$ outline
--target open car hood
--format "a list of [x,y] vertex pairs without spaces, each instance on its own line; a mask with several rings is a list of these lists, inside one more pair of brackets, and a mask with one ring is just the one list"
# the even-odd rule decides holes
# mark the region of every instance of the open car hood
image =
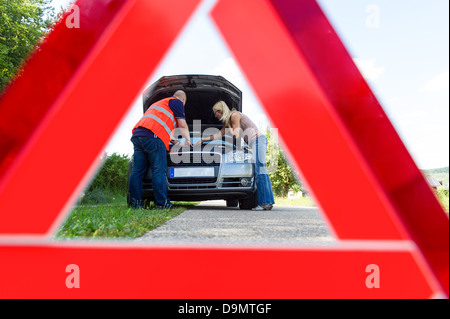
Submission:
[[202,131],[209,127],[215,127],[220,128],[224,125],[220,121],[216,119],[212,110],[213,105],[220,100],[224,100],[230,109],[234,108],[239,111],[242,111],[242,93],[238,88],[221,76],[205,75],[176,75],[172,76],[163,76],[143,92],[143,108],[144,114],[148,107],[158,100],[172,96],[176,90],[185,90],[187,97],[185,108],[186,121],[192,131],[194,120],[200,120],[202,125]]

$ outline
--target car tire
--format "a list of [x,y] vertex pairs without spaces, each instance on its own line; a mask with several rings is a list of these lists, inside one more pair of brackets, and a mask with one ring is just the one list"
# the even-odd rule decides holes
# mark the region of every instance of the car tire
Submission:
[[247,198],[241,199],[239,201],[239,205],[240,209],[246,210],[250,210],[256,207],[257,205],[257,193],[255,192],[254,194]]
[[226,200],[226,206],[229,207],[238,207],[239,205],[239,200],[237,199],[234,199],[230,200]]

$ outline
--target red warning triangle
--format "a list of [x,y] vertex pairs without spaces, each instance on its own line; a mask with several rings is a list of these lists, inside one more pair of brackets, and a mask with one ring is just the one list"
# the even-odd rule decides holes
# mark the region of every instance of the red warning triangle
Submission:
[[[377,100],[355,65],[350,56],[315,0],[288,1],[274,0],[243,3],[231,0],[222,0],[213,11],[214,19],[232,51],[282,138],[295,164],[309,185],[339,238],[344,239],[414,240],[426,257],[448,291],[448,278],[449,226],[448,219],[418,168],[415,164]],[[302,140],[302,148],[296,148],[299,130],[309,137]],[[352,196],[352,201],[342,201],[349,192]],[[251,15],[252,23],[247,20]]]
[[[0,264],[1,297],[83,297],[218,298],[413,297],[448,296],[448,220],[371,91],[356,68],[338,37],[315,1],[273,0],[250,1],[220,0],[212,12],[212,16],[282,139],[299,171],[314,193],[332,228],[341,241],[337,247],[292,249],[254,248],[143,247],[125,244],[69,245],[47,241],[53,229],[65,215],[73,203],[74,194],[83,188],[97,164],[96,160],[112,133],[167,51],[198,4],[200,0],[154,0],[90,1],[77,1],[80,11],[80,28],[69,29],[63,22],[58,25],[28,64],[22,77],[14,83],[0,102],[0,155],[0,256],[9,262]],[[81,289],[71,290],[64,286],[64,268],[75,262],[83,274]],[[382,275],[381,287],[372,287],[366,283],[367,270],[376,264]],[[309,134],[302,149],[312,150],[306,154],[295,149],[298,129]],[[342,203],[340,191],[354,192],[354,201]],[[169,279],[165,277],[145,276],[146,272],[175,274]],[[185,260],[183,274],[178,274],[179,260]],[[331,279],[326,276],[330,266],[337,275]],[[153,41],[142,41],[141,34],[147,35]],[[40,238],[37,242],[30,239],[30,235]],[[217,274],[229,274],[224,280]],[[136,264],[146,271],[136,271]]]
[[[176,1],[78,1],[80,16],[80,28],[68,29],[64,20],[58,25],[27,66],[26,72],[10,89],[2,100],[0,106],[0,116],[6,120],[1,122],[2,144],[0,171],[3,175],[0,181],[0,233],[47,234],[58,216],[63,217],[91,175],[86,173],[96,168],[98,158],[110,137],[163,57],[198,4],[199,0]],[[47,207],[38,214],[29,214],[29,205],[36,207]],[[26,192],[26,205],[17,205],[24,202],[23,187],[33,185],[32,190]],[[153,34],[152,41],[141,41],[144,34]],[[167,7],[175,7],[178,9],[167,12]],[[40,182],[30,184],[30,178]]]

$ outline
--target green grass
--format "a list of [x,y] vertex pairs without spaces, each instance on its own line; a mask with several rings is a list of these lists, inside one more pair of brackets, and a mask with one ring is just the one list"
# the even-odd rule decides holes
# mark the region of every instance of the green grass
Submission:
[[282,205],[297,206],[301,206],[312,207],[316,206],[312,198],[308,196],[298,198],[294,198],[290,199],[288,198],[275,196],[275,205]]
[[[278,205],[304,206],[308,207],[312,207],[316,206],[316,205],[311,197],[307,196],[299,198],[292,199],[281,197],[277,197],[276,195],[275,200],[275,204]],[[449,192],[450,191],[441,189],[434,191],[434,192],[438,200],[442,206],[445,212],[449,212]]]
[[168,210],[144,209],[135,209],[128,208],[126,204],[96,205],[98,206],[80,205],[75,207],[65,222],[60,228],[55,236],[55,239],[74,238],[136,238],[164,224],[169,220],[177,216],[190,207],[197,203],[174,202],[175,208]]

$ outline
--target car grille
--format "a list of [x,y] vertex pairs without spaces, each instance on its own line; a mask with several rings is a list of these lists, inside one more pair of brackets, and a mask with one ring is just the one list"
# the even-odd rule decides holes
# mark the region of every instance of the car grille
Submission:
[[[190,152],[188,153],[168,154],[167,161],[168,167],[219,167],[221,162],[222,156],[220,153],[211,152],[211,153]],[[197,189],[212,189],[216,188],[217,177],[200,177],[196,178],[168,178],[169,189],[174,190]]]
[[221,159],[222,157],[220,153],[197,153],[191,152],[189,153],[183,153],[185,154],[177,153],[169,153],[167,156],[167,162],[169,167],[176,167],[209,166],[207,167],[216,166],[220,166]]
[[241,178],[224,178],[223,180],[222,187],[241,187],[241,183],[240,182]]
[[217,178],[213,177],[215,178],[169,178],[168,181],[170,185],[169,184],[169,189],[174,190],[200,189],[212,189],[216,188],[216,184]]
[[170,186],[169,189],[172,190],[189,190],[206,189],[215,189],[216,187],[216,185],[214,184],[212,185],[184,185]]
[[224,178],[222,184],[222,188],[227,188],[246,187],[250,187],[253,183],[253,178],[247,178],[247,179],[249,183],[248,185],[244,186],[241,184],[241,177],[237,177],[239,178]]
[[[216,189],[216,182],[217,178],[168,178],[169,185],[169,189],[174,190],[200,189]],[[152,181],[147,179],[143,182],[144,189],[153,189]]]
[[196,184],[212,184],[216,183],[217,178],[169,178],[169,183],[173,185],[177,185]]

